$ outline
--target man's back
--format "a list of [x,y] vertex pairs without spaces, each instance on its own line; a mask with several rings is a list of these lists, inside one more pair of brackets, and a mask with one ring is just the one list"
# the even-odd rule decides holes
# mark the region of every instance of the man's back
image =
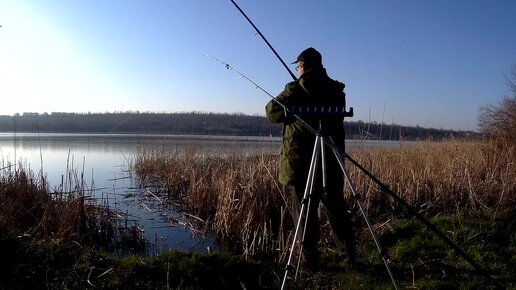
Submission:
[[321,133],[326,137],[331,137],[337,146],[343,149],[344,143],[343,116],[315,116],[305,115],[301,116],[302,121],[291,115],[286,116],[283,106],[290,110],[320,107],[337,107],[344,108],[345,104],[344,84],[329,78],[324,68],[311,69],[302,74],[298,80],[287,84],[284,90],[276,99],[269,102],[266,107],[267,116],[272,121],[278,123],[284,123],[283,142],[280,158],[280,181],[284,184],[293,184],[293,182],[306,180],[307,172],[316,135],[304,123],[308,124],[311,128],[317,130],[322,129]]

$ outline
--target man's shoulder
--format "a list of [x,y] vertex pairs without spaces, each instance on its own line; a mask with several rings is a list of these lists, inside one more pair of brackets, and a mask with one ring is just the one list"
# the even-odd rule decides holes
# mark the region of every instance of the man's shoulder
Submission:
[[284,95],[296,95],[300,94],[303,90],[301,85],[300,85],[299,81],[293,81],[286,84],[284,89],[282,93]]
[[285,85],[285,90],[293,90],[297,89],[300,85],[298,80],[290,82]]
[[330,77],[330,80],[333,86],[337,88],[339,90],[344,90],[345,86],[345,84],[344,83],[337,80],[331,79]]

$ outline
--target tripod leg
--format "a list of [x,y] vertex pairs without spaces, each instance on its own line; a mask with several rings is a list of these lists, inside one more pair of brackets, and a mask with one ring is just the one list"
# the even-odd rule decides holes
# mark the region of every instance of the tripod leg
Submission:
[[318,254],[317,245],[319,238],[319,227],[317,207],[319,204],[319,200],[314,192],[315,180],[315,174],[314,174],[310,187],[308,198],[304,200],[306,207],[304,218],[304,223],[302,226],[302,234],[300,238],[299,254],[297,260],[297,264],[294,279],[295,281],[298,275],[301,262],[302,259],[307,267],[315,266],[315,263],[318,259]]
[[[292,258],[296,242],[297,242],[298,236],[300,230],[301,224],[305,210],[309,211],[308,210],[309,198],[312,193],[314,180],[315,178],[315,173],[317,169],[318,156],[320,149],[321,144],[319,140],[321,137],[318,135],[314,144],[314,148],[313,152],[307,181],[303,197],[301,204],[301,208],[298,219],[294,236],[290,249],[289,256],[282,284],[281,289],[284,289],[288,275],[288,271],[292,268]],[[305,228],[306,224],[302,227]],[[302,242],[301,245],[302,248]]]
[[[323,191],[326,193],[327,188],[325,150],[323,138],[318,135],[315,142],[319,142],[321,161],[321,172],[318,171],[319,167],[315,166],[310,191],[308,198],[308,203],[306,211],[302,237],[301,238],[300,255],[299,255],[294,279],[296,280],[302,256],[309,265],[318,259],[317,244],[319,240],[320,233],[319,232],[319,217],[318,208],[320,199],[319,192],[314,193],[314,186],[320,187],[319,181],[316,182],[316,174],[322,173],[322,181]],[[315,153],[317,157],[319,154]],[[307,232],[309,233],[307,237]]]
[[399,289],[398,288],[396,281],[388,263],[386,253],[373,231],[372,227],[363,207],[360,201],[360,195],[358,194],[349,174],[345,167],[345,164],[342,158],[334,148],[333,150],[335,155],[344,174],[353,195],[356,199],[357,204],[364,219],[381,256],[385,266],[393,284],[395,289]]
[[325,194],[328,194],[327,190],[328,190],[327,186],[326,167],[326,159],[324,142],[323,138],[320,138],[321,155],[322,163],[321,161],[322,173],[322,180],[323,190]]

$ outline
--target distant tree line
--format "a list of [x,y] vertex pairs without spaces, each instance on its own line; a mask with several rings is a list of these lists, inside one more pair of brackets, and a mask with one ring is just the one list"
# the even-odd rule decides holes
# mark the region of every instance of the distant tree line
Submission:
[[[115,112],[113,113],[53,113],[47,114],[29,113],[17,114],[13,116],[0,116],[0,132],[80,133],[119,133],[201,135],[253,136],[281,136],[282,124],[273,124],[264,116],[253,116],[242,114],[229,114],[194,112],[180,113],[126,112]],[[472,132],[437,129],[373,123],[346,121],[345,126],[347,138],[395,140],[401,139],[405,140],[428,139],[440,140],[449,136],[460,137],[470,136],[476,134]]]

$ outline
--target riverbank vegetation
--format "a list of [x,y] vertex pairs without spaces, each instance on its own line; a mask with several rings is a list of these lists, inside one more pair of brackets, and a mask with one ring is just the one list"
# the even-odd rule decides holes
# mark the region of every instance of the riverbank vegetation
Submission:
[[[208,154],[201,148],[193,146],[181,151],[165,149],[138,152],[134,158],[133,166],[138,182],[159,201],[171,204],[197,221],[192,233],[209,232],[215,235],[221,251],[205,254],[171,251],[152,257],[140,255],[146,244],[137,225],[131,225],[105,203],[100,205],[92,200],[80,174],[72,172],[63,177],[62,187],[51,191],[42,172],[36,175],[19,164],[0,161],[0,289],[171,289],[277,289],[281,285],[288,247],[292,240],[294,227],[285,204],[284,188],[277,183],[278,157],[267,154],[245,155],[235,150],[219,154]],[[348,136],[365,136],[369,139],[407,140],[414,139],[448,140],[444,142],[421,142],[415,145],[401,141],[397,146],[386,148],[360,148],[346,152],[386,184],[462,249],[489,274],[483,276],[417,219],[405,212],[397,202],[382,193],[375,184],[355,167],[348,164],[349,171],[376,236],[384,247],[390,266],[398,285],[404,289],[516,289],[516,96],[516,66],[507,80],[512,94],[497,105],[488,105],[480,109],[479,124],[484,136],[490,136],[489,141],[459,141],[470,134],[418,128],[404,129],[395,125],[354,123],[346,126]],[[0,117],[0,131],[21,132],[40,132],[212,134],[279,136],[280,126],[272,125],[260,116],[193,114],[151,114],[137,112],[106,114],[29,114]],[[314,271],[301,270],[298,279],[286,281],[288,289],[393,289],[393,285],[350,191],[343,191],[350,203],[358,240],[359,263],[351,265],[337,256],[329,239],[328,223],[322,221],[321,262]],[[175,117],[184,118],[182,124]]]
[[[138,152],[134,158],[133,166],[139,182],[150,190],[159,201],[170,203],[196,220],[200,230],[214,233],[220,246],[220,252],[207,254],[168,252],[152,257],[139,256],[137,247],[129,248],[122,257],[116,246],[138,244],[137,232],[130,227],[116,227],[120,222],[108,208],[96,206],[89,201],[87,191],[76,174],[65,178],[67,185],[58,192],[50,192],[42,174],[35,176],[28,171],[10,164],[3,165],[0,177],[0,247],[3,251],[1,263],[0,288],[64,288],[209,289],[278,288],[283,277],[287,251],[293,237],[293,226],[283,197],[284,189],[277,182],[278,157],[265,154],[247,155],[234,150],[225,153],[208,155],[199,147],[193,146],[183,150],[164,149]],[[379,178],[435,225],[508,289],[516,289],[516,210],[516,172],[514,168],[516,153],[513,146],[496,142],[467,142],[451,140],[446,142],[403,143],[387,148],[361,148],[350,150],[349,154]],[[402,288],[427,289],[459,288],[468,289],[494,289],[496,283],[479,274],[465,261],[416,219],[404,213],[398,204],[380,192],[376,186],[353,166],[347,165],[376,234],[386,249],[394,275]],[[360,265],[351,265],[339,259],[334,252],[327,223],[322,222],[323,236],[320,244],[323,254],[319,267],[310,273],[302,269],[298,281],[289,280],[287,286],[292,289],[392,289],[392,284],[377,250],[350,193],[347,189],[344,194],[350,202],[358,235]]]
[[[482,265],[493,271],[503,280],[514,280],[515,274],[516,248],[515,213],[516,172],[514,168],[516,157],[514,147],[493,142],[467,142],[451,140],[446,142],[426,142],[415,145],[400,143],[397,147],[353,150],[350,155],[385,183],[420,213],[449,235]],[[204,156],[193,147],[183,152],[166,151],[142,152],[136,156],[135,169],[142,182],[162,186],[164,199],[172,199],[186,211],[207,222],[206,226],[214,231],[221,245],[249,260],[267,258],[283,264],[294,230],[285,203],[284,190],[277,182],[277,157],[268,155],[250,156]],[[471,269],[427,229],[417,224],[417,220],[403,212],[401,206],[381,192],[375,184],[353,166],[348,166],[352,178],[361,195],[361,200],[380,240],[387,246],[391,264],[397,274],[405,276],[403,285],[417,287],[486,287],[487,281],[476,280]],[[375,250],[372,239],[349,191],[345,192],[351,203],[359,236],[361,258],[374,267],[381,267],[381,261]],[[328,257],[334,257],[328,237],[324,237],[322,244]],[[369,278],[356,274],[341,279],[356,279],[362,283]],[[375,286],[389,282],[387,277],[383,282],[373,279]],[[355,271],[336,267],[342,272]],[[326,223],[323,230],[329,232]]]

